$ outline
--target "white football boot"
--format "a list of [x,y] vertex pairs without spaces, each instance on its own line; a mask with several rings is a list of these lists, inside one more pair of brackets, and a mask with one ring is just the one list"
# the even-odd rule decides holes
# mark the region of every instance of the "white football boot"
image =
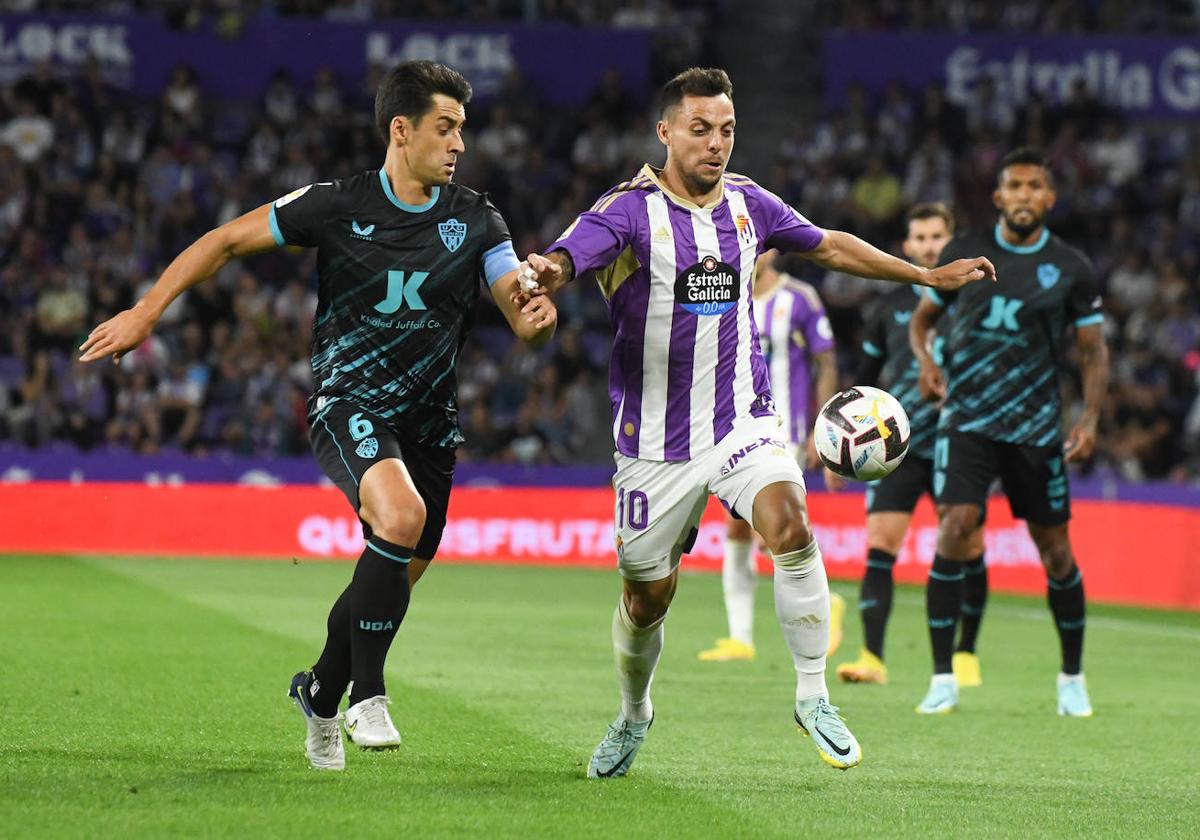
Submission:
[[622,713],[609,727],[607,734],[597,747],[588,765],[587,776],[591,778],[609,778],[625,776],[644,740],[647,732],[653,721],[653,716],[650,720],[639,722],[627,721]]
[[293,677],[288,695],[294,702],[305,718],[307,730],[306,743],[306,754],[313,768],[321,770],[330,770],[341,771],[345,766],[345,754],[337,714],[330,718],[323,718],[315,714],[310,704],[311,671],[301,671]]
[[350,741],[364,750],[396,750],[401,744],[401,737],[391,719],[387,708],[391,701],[386,695],[377,695],[350,706],[344,714],[344,725]]

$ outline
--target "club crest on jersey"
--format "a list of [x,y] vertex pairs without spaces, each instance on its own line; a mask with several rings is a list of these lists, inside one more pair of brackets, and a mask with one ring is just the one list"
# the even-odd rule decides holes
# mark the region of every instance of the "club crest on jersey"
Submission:
[[466,224],[462,223],[455,219],[451,218],[445,222],[438,224],[438,230],[444,244],[450,252],[454,252],[464,243],[467,230]]
[[1054,264],[1048,263],[1038,265],[1037,272],[1037,278],[1039,283],[1043,289],[1050,289],[1057,283],[1061,276],[1061,270]]
[[374,223],[363,228],[356,220],[352,220],[351,227],[352,235],[356,238],[364,239],[369,241],[375,229]]
[[754,232],[749,216],[743,213],[738,213],[734,219],[739,241],[744,245],[752,245],[754,242]]

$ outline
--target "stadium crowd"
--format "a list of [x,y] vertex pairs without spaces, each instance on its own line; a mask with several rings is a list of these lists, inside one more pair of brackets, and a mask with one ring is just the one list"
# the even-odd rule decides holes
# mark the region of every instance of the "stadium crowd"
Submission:
[[[137,299],[171,258],[209,228],[306,183],[379,166],[382,152],[369,120],[378,67],[366,80],[337,80],[328,71],[303,90],[282,70],[260,101],[208,103],[191,71],[181,66],[156,102],[135,102],[107,84],[95,65],[73,79],[42,66],[0,90],[0,437],[25,444],[276,454],[304,452],[315,263],[312,255],[276,252],[238,262],[176,301],[151,339],[119,365],[79,365],[74,349],[91,326]],[[985,88],[966,109],[949,103],[940,89],[912,91],[895,86],[879,99],[855,89],[840,109],[782,139],[769,186],[824,227],[844,227],[894,250],[903,234],[902,211],[913,201],[944,201],[954,207],[962,226],[991,225],[995,163],[1013,145],[1030,142],[1047,148],[1061,188],[1051,227],[1089,252],[1104,288],[1115,371],[1096,463],[1125,477],[1200,478],[1200,137],[1188,125],[1137,126],[1124,123],[1080,86],[1071,100],[1054,108],[1036,99],[1016,108]],[[468,151],[457,178],[491,194],[512,227],[519,254],[544,247],[609,184],[662,157],[647,102],[633,103],[614,69],[583,110],[561,112],[536,103],[515,70],[497,97],[472,107]],[[493,306],[484,302],[460,367],[460,419],[468,440],[462,458],[526,463],[601,462],[610,456],[605,379],[608,327],[603,301],[592,285],[576,282],[559,299],[562,327],[551,346],[535,354],[512,340]],[[790,268],[815,282],[831,311],[843,372],[854,368],[863,307],[880,286],[844,276],[820,275],[800,261]],[[1064,381],[1072,402],[1078,401],[1078,382]]]

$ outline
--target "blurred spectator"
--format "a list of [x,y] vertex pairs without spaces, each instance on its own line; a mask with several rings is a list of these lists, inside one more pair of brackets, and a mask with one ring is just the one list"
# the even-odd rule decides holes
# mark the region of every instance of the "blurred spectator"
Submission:
[[1142,170],[1142,153],[1136,137],[1129,131],[1122,132],[1120,125],[1116,121],[1110,120],[1104,124],[1100,138],[1091,143],[1089,150],[1089,164],[1100,173],[1109,186],[1120,188],[1128,185]]
[[866,169],[854,182],[850,191],[851,208],[856,222],[869,238],[876,239],[879,231],[886,229],[887,224],[895,219],[903,207],[904,198],[900,182],[893,173],[888,170],[882,156],[874,155],[869,158]]
[[39,112],[31,101],[19,97],[16,101],[15,114],[0,130],[0,141],[12,148],[18,161],[23,164],[36,164],[51,147],[54,141],[54,128],[52,122],[44,114]]

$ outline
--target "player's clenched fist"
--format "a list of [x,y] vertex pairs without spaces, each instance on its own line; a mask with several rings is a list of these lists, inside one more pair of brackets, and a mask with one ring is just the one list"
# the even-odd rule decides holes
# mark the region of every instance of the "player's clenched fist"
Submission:
[[115,364],[127,352],[135,348],[148,338],[154,322],[135,308],[122,311],[112,318],[98,325],[89,335],[80,348],[82,352],[81,361],[88,362],[111,355]]
[[545,294],[561,285],[562,275],[562,268],[559,263],[536,253],[531,253],[518,269],[518,278],[522,291],[532,296]]
[[959,259],[938,268],[930,270],[927,278],[929,286],[939,290],[952,291],[974,281],[984,279],[996,280],[996,272],[992,263],[985,256],[969,259]]

